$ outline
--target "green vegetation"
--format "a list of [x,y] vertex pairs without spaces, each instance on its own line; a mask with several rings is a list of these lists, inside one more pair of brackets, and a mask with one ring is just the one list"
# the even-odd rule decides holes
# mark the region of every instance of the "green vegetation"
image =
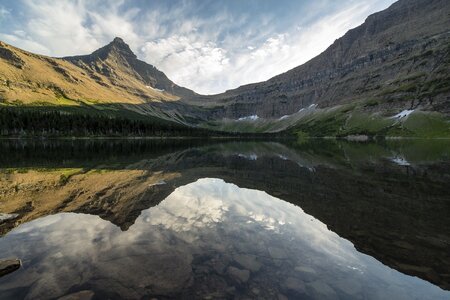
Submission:
[[339,137],[344,137],[354,135],[365,135],[371,137],[404,137],[427,138],[450,138],[450,124],[449,120],[439,113],[433,112],[425,112],[417,111],[406,117],[402,118],[389,118],[376,114],[368,114],[357,110],[347,111],[343,109],[332,111],[318,111],[298,121],[299,122],[287,131],[292,135],[299,136],[326,137],[326,136]]
[[450,138],[450,122],[443,117],[443,115],[435,112],[418,112],[410,115],[404,122],[388,133],[388,135],[395,135],[395,133],[399,133],[402,136],[407,136],[429,138]]
[[297,143],[302,144],[302,143],[306,143],[310,137],[308,133],[302,131],[298,131],[296,132],[297,138]]
[[122,115],[111,115],[90,113],[86,113],[82,110],[67,109],[54,109],[47,107],[24,108],[6,107],[0,109],[0,136],[126,136],[148,136],[159,137],[182,136],[207,136],[213,134],[209,131],[199,129],[152,117],[144,118],[145,117],[135,118],[136,113],[129,112],[134,118],[125,117],[127,113],[121,112]]

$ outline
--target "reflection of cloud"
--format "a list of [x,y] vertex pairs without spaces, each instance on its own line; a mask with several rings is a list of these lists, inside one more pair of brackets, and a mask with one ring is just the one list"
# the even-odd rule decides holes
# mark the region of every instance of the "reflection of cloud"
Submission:
[[221,197],[221,191],[213,184],[208,187],[208,191],[199,191],[198,187],[194,184],[178,188],[163,202],[154,209],[150,211],[146,219],[151,225],[161,225],[167,229],[178,231],[189,231],[198,228],[210,226],[223,220],[223,215],[228,209]]
[[[281,274],[296,275],[296,266],[301,265],[300,270],[311,270],[332,285],[336,278],[345,276],[349,281],[376,282],[396,288],[414,288],[418,279],[396,273],[368,256],[358,253],[350,243],[329,230],[326,225],[303,212],[300,208],[271,196],[264,192],[242,188],[219,179],[207,178],[178,188],[159,205],[144,211],[134,225],[125,232],[96,216],[68,213],[45,217],[20,226],[0,240],[0,252],[7,256],[15,256],[23,259],[25,272],[18,271],[14,276],[6,277],[0,286],[0,293],[17,287],[29,289],[27,297],[31,299],[58,297],[79,286],[88,286],[95,290],[107,291],[123,298],[141,298],[147,295],[149,288],[155,294],[166,295],[191,288],[196,264],[208,272],[207,262],[210,256],[229,258],[224,260],[229,264],[237,252],[243,257],[254,257],[255,261],[246,261],[239,264],[250,265],[256,262],[267,264],[264,272],[273,272],[268,277],[270,283],[278,284],[287,278]],[[282,268],[273,262],[285,260]],[[205,260],[193,260],[194,256],[201,258],[205,254]],[[427,294],[431,289],[423,289]],[[264,258],[259,262],[261,254]]]

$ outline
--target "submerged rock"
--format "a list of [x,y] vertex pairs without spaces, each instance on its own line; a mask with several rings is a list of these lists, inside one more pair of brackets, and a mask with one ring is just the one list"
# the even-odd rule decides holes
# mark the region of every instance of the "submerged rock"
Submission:
[[303,266],[297,266],[295,269],[298,275],[303,281],[308,282],[314,281],[318,276],[315,270],[309,267]]
[[228,272],[231,276],[231,277],[240,283],[244,283],[247,282],[250,276],[250,271],[248,270],[242,270],[235,267],[230,267],[228,268]]
[[262,264],[258,261],[256,256],[252,255],[243,254],[239,254],[234,256],[234,260],[242,267],[251,271],[252,272],[257,272],[261,268]]
[[287,258],[287,254],[286,254],[285,250],[281,249],[282,248],[273,247],[269,247],[268,250],[269,254],[272,258],[273,259],[285,259]]
[[307,285],[308,288],[312,293],[314,297],[322,299],[338,299],[338,297],[335,291],[326,283],[322,281],[318,280]]
[[298,293],[301,294],[305,293],[305,284],[300,279],[292,277],[288,277],[283,284],[283,287],[292,292]]
[[20,259],[8,259],[6,260],[0,260],[0,277],[8,274],[13,272],[17,270],[21,267],[21,263]]
[[59,300],[91,300],[94,296],[95,295],[93,291],[87,290],[83,290],[85,291],[81,291],[64,296],[58,299]]

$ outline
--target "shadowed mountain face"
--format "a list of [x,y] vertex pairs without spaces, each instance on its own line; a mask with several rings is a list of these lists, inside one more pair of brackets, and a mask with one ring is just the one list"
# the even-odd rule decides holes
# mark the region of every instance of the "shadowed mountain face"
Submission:
[[128,143],[119,141],[112,144],[91,142],[71,143],[2,143],[2,153],[11,153],[11,158],[18,154],[23,159],[3,161],[0,185],[0,210],[4,215],[0,227],[4,235],[19,225],[45,216],[62,212],[72,212],[96,215],[117,225],[123,231],[131,230],[142,211],[159,204],[178,188],[204,178],[219,178],[243,188],[256,189],[296,205],[325,224],[331,230],[352,242],[358,251],[368,254],[385,264],[406,274],[417,276],[448,290],[450,286],[449,268],[450,226],[447,214],[450,208],[447,187],[450,181],[448,143],[393,142],[387,145],[326,142],[292,146],[275,143],[249,143],[236,142],[200,146],[198,141],[187,145],[140,142]]
[[313,104],[317,104],[319,108],[323,108],[352,103],[369,112],[380,112],[399,111],[403,109],[419,109],[437,111],[448,114],[450,110],[449,97],[449,72],[450,54],[448,45],[450,40],[450,2],[443,0],[400,0],[384,11],[369,16],[361,26],[351,30],[337,40],[324,52],[303,65],[262,83],[250,84],[222,94],[201,99],[205,104],[212,100],[220,104],[213,111],[214,118],[226,117],[232,119],[253,115],[265,118],[278,118],[284,115],[290,115]]

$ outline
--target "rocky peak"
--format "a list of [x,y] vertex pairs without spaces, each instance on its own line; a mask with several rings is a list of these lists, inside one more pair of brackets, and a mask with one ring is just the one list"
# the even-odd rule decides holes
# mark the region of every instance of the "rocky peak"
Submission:
[[116,37],[115,39],[105,46],[95,51],[88,55],[65,57],[66,60],[73,62],[82,61],[89,64],[98,60],[102,60],[103,61],[109,58],[113,58],[117,60],[123,60],[128,61],[137,59],[137,57],[130,48],[129,45],[124,42],[122,38]]
[[109,57],[121,57],[126,59],[126,60],[130,59],[134,59],[138,58],[136,56],[130,48],[129,45],[124,42],[121,38],[117,37],[114,40],[107,45],[95,51],[90,56],[99,57],[104,60],[105,59]]
[[113,38],[115,39],[104,48],[108,49],[110,53],[114,52],[123,56],[127,58],[127,57],[132,58],[137,58],[136,56],[130,48],[129,45],[124,42],[120,37]]

